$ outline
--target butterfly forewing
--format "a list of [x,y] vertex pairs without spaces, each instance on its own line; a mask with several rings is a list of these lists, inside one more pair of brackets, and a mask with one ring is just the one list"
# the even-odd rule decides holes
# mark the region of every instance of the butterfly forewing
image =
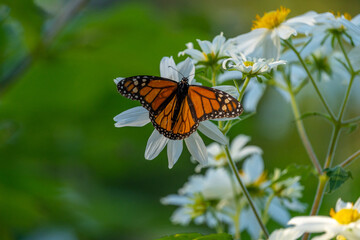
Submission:
[[239,116],[243,111],[243,109],[239,101],[227,93],[220,90],[203,86],[197,86],[193,85],[189,87],[188,93],[188,97],[190,104],[194,107],[195,116],[198,121],[204,121],[209,119],[226,118],[230,118]]
[[117,86],[119,93],[128,98],[134,100],[139,100],[143,107],[150,111],[159,111],[164,103],[166,106],[166,101],[170,99],[176,92],[178,86],[176,81],[164,78],[151,76],[136,76],[132,77],[125,78],[118,82]]

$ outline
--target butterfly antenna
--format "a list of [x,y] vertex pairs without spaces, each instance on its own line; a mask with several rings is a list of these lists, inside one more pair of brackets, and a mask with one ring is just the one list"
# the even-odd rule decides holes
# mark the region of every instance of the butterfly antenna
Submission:
[[171,66],[167,66],[170,68],[171,68],[177,72],[184,78],[186,77],[179,71],[173,67]]

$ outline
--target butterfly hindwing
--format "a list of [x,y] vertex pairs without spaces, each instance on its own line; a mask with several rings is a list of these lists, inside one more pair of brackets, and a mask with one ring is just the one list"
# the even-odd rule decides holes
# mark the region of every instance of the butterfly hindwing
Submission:
[[[186,96],[180,104],[176,95],[169,102],[165,108],[157,114],[150,113],[150,118],[155,128],[162,134],[166,137],[174,140],[178,140],[183,139],[189,136],[196,130],[198,126],[198,122],[194,116],[193,112],[193,108],[189,105],[189,101]],[[179,104],[179,108],[177,111],[176,108],[177,104]]]
[[159,77],[149,76],[135,76],[122,79],[118,82],[117,86],[119,93],[128,98],[134,100],[139,100],[143,107],[150,111],[159,111],[163,107],[167,100],[169,100],[171,96],[175,94],[178,86],[177,82],[169,79]]

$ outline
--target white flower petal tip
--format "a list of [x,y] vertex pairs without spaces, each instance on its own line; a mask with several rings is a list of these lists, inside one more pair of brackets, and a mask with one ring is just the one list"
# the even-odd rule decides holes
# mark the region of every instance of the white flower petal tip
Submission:
[[224,145],[228,144],[228,140],[225,136],[218,128],[216,125],[209,121],[205,121],[200,123],[198,129],[204,134],[208,137]]
[[203,141],[197,132],[195,132],[192,134],[187,138],[185,140],[186,145],[191,155],[202,165],[206,165],[208,160],[207,158],[207,154],[206,147]]
[[154,130],[152,134],[148,140],[145,152],[145,159],[149,160],[153,160],[155,157],[159,155],[159,153],[163,150],[167,143],[168,143],[169,139],[160,134],[157,130]]
[[179,158],[182,152],[183,148],[183,141],[181,140],[169,140],[167,147],[168,161],[168,165],[169,169],[171,169],[177,161]]
[[114,79],[114,82],[116,85],[123,79],[125,78],[119,77]]
[[270,237],[269,235],[269,240],[295,240],[302,236],[305,233],[301,231],[294,228],[288,228],[286,229],[279,229],[271,233]]
[[149,115],[148,111],[145,108],[141,107],[134,107],[123,112],[114,117],[114,121],[116,121],[115,126],[116,127],[122,127],[129,126],[138,127],[143,126],[150,122]]

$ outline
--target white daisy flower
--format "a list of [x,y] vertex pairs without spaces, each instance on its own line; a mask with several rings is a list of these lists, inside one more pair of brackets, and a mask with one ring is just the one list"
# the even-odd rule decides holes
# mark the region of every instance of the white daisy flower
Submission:
[[299,33],[307,34],[311,29],[315,22],[314,18],[318,14],[314,12],[309,12],[299,16],[286,20],[287,17],[291,10],[283,7],[282,7],[274,11],[265,13],[261,18],[258,14],[253,24],[252,31],[234,38],[230,39],[239,51],[243,52],[246,55],[250,55],[256,57],[272,58],[279,59],[281,46],[280,39],[287,40],[292,36],[296,36]]
[[273,69],[280,65],[286,64],[286,61],[283,60],[275,61],[273,59],[255,58],[249,57],[240,52],[236,53],[234,52],[230,52],[231,58],[226,59],[223,63],[223,68],[226,69],[231,70],[235,70],[239,71],[243,73],[243,75],[262,75],[260,74],[268,73]]
[[[266,189],[270,182],[264,169],[264,165],[263,160],[260,155],[255,154],[245,160],[240,174],[254,201],[258,209],[262,209],[264,207],[268,194]],[[291,217],[291,216],[288,210],[297,211],[304,211],[304,205],[296,200],[298,189],[299,191],[297,184],[292,180],[281,185],[287,187],[284,191],[284,199],[280,196],[274,197],[270,204],[268,211],[269,217],[280,224],[284,226]],[[261,229],[257,222],[255,215],[249,207],[245,207],[240,214],[240,231],[246,230],[251,235],[252,239],[258,239]],[[293,186],[297,187],[292,193],[291,189]],[[292,196],[292,200],[290,203],[288,196]],[[231,232],[235,232],[233,227]]]
[[339,13],[335,15],[336,14],[329,12],[319,14],[319,15],[315,17],[316,25],[312,30],[310,34],[311,42],[304,47],[301,52],[301,55],[303,58],[308,56],[320,47],[325,48],[325,52],[332,53],[332,38],[331,34],[336,33],[345,33],[341,35],[346,42],[354,44],[356,46],[360,46],[360,13],[353,20],[349,14],[345,14],[341,15]]
[[[175,205],[180,207],[173,213],[171,220],[172,222],[177,224],[186,225],[192,220],[197,224],[207,223],[208,227],[216,227],[217,221],[212,214],[216,214],[217,219],[228,224],[233,220],[221,211],[223,207],[222,201],[234,197],[234,193],[232,187],[231,178],[228,172],[222,168],[217,169],[209,169],[205,175],[195,175],[190,177],[188,182],[180,189],[178,195],[174,194],[170,195],[161,199],[161,203],[165,205]],[[210,201],[217,202],[216,206],[210,205]],[[209,210],[211,206],[214,210]]]
[[[250,141],[250,137],[245,135],[239,135],[231,141],[230,149],[230,153],[233,160],[237,162],[251,155],[256,154],[262,154],[263,152],[259,147],[251,145],[246,147],[246,144]],[[198,165],[194,171],[198,172],[204,167],[221,167],[227,165],[228,163],[224,149],[222,148],[220,144],[214,142],[207,146],[208,160],[207,165]]]
[[227,56],[227,52],[231,49],[232,46],[229,41],[226,40],[222,33],[215,37],[212,42],[208,41],[204,41],[197,39],[197,41],[200,47],[201,51],[194,49],[193,43],[190,42],[186,44],[187,47],[188,48],[178,54],[180,56],[189,55],[193,59],[195,63],[202,65],[210,65],[221,64],[222,59]]
[[[183,149],[183,140],[172,140],[165,137],[155,129],[148,140],[145,152],[145,157],[148,161],[154,159],[165,147],[167,144],[167,151],[169,168],[172,168],[173,166],[179,158]],[[189,84],[195,84],[194,76],[195,68],[190,58],[188,58],[184,61],[176,65],[172,57],[165,57],[161,60],[160,67],[160,71],[161,77],[169,78],[175,81],[181,81],[183,76],[188,76]],[[116,127],[132,126],[139,127],[143,126],[150,122],[149,113],[144,107],[136,107],[125,111],[114,117]],[[201,164],[206,164],[208,157],[207,158],[206,146],[198,133],[195,132],[189,136],[190,137],[183,139],[191,155]],[[200,131],[208,137],[222,144],[227,144],[227,139],[217,127],[216,125],[209,121],[200,122],[198,129]],[[116,84],[122,79],[118,78],[114,80]]]
[[356,240],[360,239],[360,197],[355,204],[348,202],[344,202],[340,199],[338,199],[335,209],[331,209],[330,213],[330,217],[324,216],[309,216],[295,217],[291,219],[288,223],[290,225],[294,225],[294,228],[301,231],[311,233],[325,233],[321,235],[313,238],[313,240],[323,240],[332,239],[337,236],[342,236],[349,240]]

